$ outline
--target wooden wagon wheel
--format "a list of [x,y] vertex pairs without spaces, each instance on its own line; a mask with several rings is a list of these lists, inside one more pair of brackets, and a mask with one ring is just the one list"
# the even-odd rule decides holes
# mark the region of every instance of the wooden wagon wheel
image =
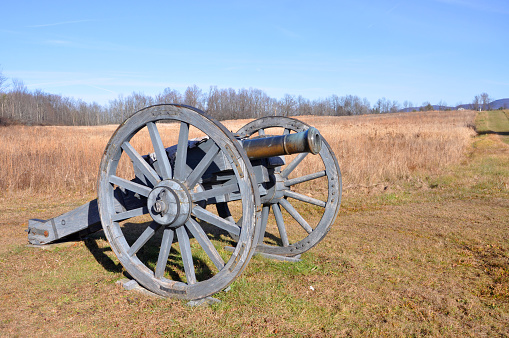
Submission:
[[[98,200],[100,217],[104,231],[113,251],[129,274],[144,287],[162,296],[171,296],[186,299],[200,299],[218,292],[234,281],[246,266],[254,251],[259,230],[260,199],[252,168],[243,150],[230,132],[219,123],[195,108],[178,105],[156,105],[141,110],[130,117],[118,127],[108,144],[101,162],[98,184]],[[236,208],[241,210],[241,217],[225,219],[204,207],[203,201],[210,197],[235,192],[240,196]],[[206,171],[219,158],[223,158],[233,173],[228,185],[214,187],[210,190],[196,189]],[[238,241],[232,253],[223,252],[220,245],[203,230],[202,225],[238,235]],[[188,141],[190,137],[190,129],[202,133],[209,147],[207,153],[200,159],[189,159],[188,154]],[[133,137],[148,132],[152,144],[157,166],[150,165],[137,149]],[[175,157],[169,160],[163,140],[167,135],[159,131],[173,124],[178,135]],[[119,190],[142,201],[135,208],[119,203],[118,195]],[[124,156],[128,159],[123,162],[129,164],[133,172],[140,172],[134,179],[122,177],[119,163]],[[138,224],[138,233],[132,236],[133,222],[138,217],[144,218],[146,223]]]
[[[275,187],[275,196],[267,201],[262,198],[263,205],[260,241],[256,251],[272,254],[287,256],[295,256],[308,250],[321,241],[327,233],[334,222],[338,213],[341,201],[342,182],[340,169],[336,158],[331,148],[325,139],[321,135],[322,141],[322,146],[318,155],[312,155],[308,153],[301,153],[274,173]],[[270,128],[284,134],[304,131],[311,127],[300,121],[291,118],[281,117],[264,117],[251,122],[240,128],[237,134],[242,138],[262,136],[273,133]],[[319,156],[320,167],[317,171],[295,177],[293,173],[297,167],[305,167],[305,157]],[[321,199],[310,196],[309,189],[300,193],[299,185],[307,182],[315,184],[322,180],[325,192]],[[265,232],[270,211],[273,213],[279,233],[279,239],[275,242],[270,243]],[[310,206],[318,210],[321,214],[320,220],[315,224],[311,224],[302,216]],[[291,223],[296,223],[299,230],[292,240],[287,236],[289,221],[285,221],[282,212],[283,208],[289,214]]]

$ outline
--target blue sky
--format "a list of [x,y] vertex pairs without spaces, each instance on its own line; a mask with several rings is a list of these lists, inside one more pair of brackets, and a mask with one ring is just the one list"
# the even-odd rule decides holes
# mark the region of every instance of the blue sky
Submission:
[[4,1],[1,6],[0,35],[0,66],[4,76],[22,80],[28,88],[105,104],[121,95],[127,96],[134,91],[154,96],[168,87],[184,92],[187,86],[196,85],[206,91],[213,85],[223,88],[259,88],[275,99],[290,94],[312,99],[324,98],[333,94],[365,97],[373,104],[381,97],[402,102],[408,100],[419,106],[426,100],[434,104],[443,101],[450,105],[470,103],[475,95],[486,92],[494,99],[509,97],[509,6],[508,0],[322,1],[169,1]]

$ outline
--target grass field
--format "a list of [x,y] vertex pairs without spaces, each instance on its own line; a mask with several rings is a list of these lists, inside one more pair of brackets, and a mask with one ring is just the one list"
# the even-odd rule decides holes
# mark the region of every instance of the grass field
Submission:
[[[122,269],[101,232],[85,241],[47,251],[26,247],[26,220],[30,218],[50,218],[92,199],[97,167],[74,168],[70,157],[83,164],[99,158],[112,127],[101,127],[94,130],[52,131],[55,127],[16,130],[18,135],[2,129],[0,136],[2,152],[22,146],[17,137],[32,145],[31,154],[0,162],[13,176],[3,177],[0,201],[0,332],[8,337],[34,334],[50,336],[292,336],[508,336],[509,329],[509,146],[502,141],[509,129],[497,112],[479,114],[475,122],[473,113],[451,112],[339,118],[305,118],[306,122],[316,126],[331,143],[341,165],[346,191],[339,216],[328,235],[319,245],[303,255],[300,263],[281,263],[255,256],[239,279],[232,284],[230,291],[215,296],[223,301],[218,305],[190,308],[184,301],[152,298],[124,290],[114,284],[123,277]],[[47,145],[40,149],[32,139],[35,135],[43,141],[48,137]],[[30,178],[47,160],[49,164],[38,177]],[[235,121],[228,127],[235,131],[244,121]],[[19,165],[25,165],[24,174],[15,174]],[[61,141],[55,149],[51,142],[60,137]],[[53,162],[45,159],[49,154],[55,157]],[[29,161],[41,159],[31,168]],[[96,141],[94,150],[75,150],[89,148]],[[480,134],[474,137],[473,124]],[[13,182],[19,177],[25,183]]]
[[[438,112],[373,115],[350,117],[300,117],[303,121],[318,128],[334,150],[341,167],[345,190],[359,189],[368,186],[388,184],[397,180],[408,179],[417,171],[434,172],[447,165],[459,162],[474,133],[473,128],[474,111],[446,113]],[[99,162],[109,138],[117,126],[83,127],[41,127],[11,126],[0,129],[0,162],[2,166],[0,173],[0,191],[6,196],[24,194],[46,196],[56,194],[86,194],[95,193]],[[176,144],[178,132],[175,125],[164,125],[160,127],[166,144]],[[148,133],[143,133],[136,141],[140,153],[145,154],[152,151]],[[248,122],[247,120],[225,121],[228,129],[235,131]],[[310,164],[302,167],[312,169],[314,165]],[[296,174],[306,174],[297,170]]]
[[504,143],[509,144],[509,132],[508,128],[509,120],[509,111],[505,111],[497,110],[498,111],[485,112],[487,111],[479,112],[478,123],[478,132],[482,134],[495,134],[499,135],[501,139]]

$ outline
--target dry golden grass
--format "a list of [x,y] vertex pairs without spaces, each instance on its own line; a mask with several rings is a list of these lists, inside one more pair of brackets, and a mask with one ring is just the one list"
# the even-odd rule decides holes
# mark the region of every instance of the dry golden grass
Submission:
[[415,171],[436,171],[448,165],[458,162],[464,156],[464,152],[475,133],[472,128],[475,112],[429,112],[425,113],[406,113],[382,115],[370,115],[354,117],[311,117],[303,120],[312,125],[320,125],[319,130],[326,138],[336,154],[342,171],[344,188],[348,189],[363,185],[370,185],[407,178]]
[[[474,133],[472,128],[475,112],[466,111],[462,112],[437,112],[358,116],[354,117],[322,117],[310,116],[298,117],[303,121],[318,128],[334,150],[341,167],[344,187],[347,189],[407,178],[415,171],[434,171],[460,160]],[[59,193],[90,193],[95,191],[98,168],[105,146],[117,126],[79,127],[63,127],[57,126],[43,127],[11,126],[0,128],[0,190],[6,195],[24,193],[48,195]],[[141,154],[153,152],[148,133],[139,133],[132,142]],[[175,144],[178,134],[177,125],[164,125],[159,128],[166,145]],[[300,175],[315,171],[318,164],[311,158],[306,165],[298,167],[295,174]],[[223,122],[229,130],[235,131],[250,120],[237,120]],[[197,131],[189,137],[200,136]]]
[[[122,268],[101,231],[71,246],[63,246],[47,251],[26,247],[26,219],[36,217],[45,219],[72,209],[94,196],[93,185],[85,196],[54,195],[45,197],[16,195],[0,200],[0,282],[0,336],[124,336],[143,337],[219,336],[264,337],[271,336],[336,337],[401,337],[405,336],[460,337],[509,337],[509,239],[506,232],[509,215],[509,146],[501,142],[496,133],[486,133],[471,140],[468,154],[460,164],[449,166],[437,174],[422,178],[434,189],[419,189],[409,185],[402,191],[370,196],[352,194],[344,197],[340,215],[329,233],[319,245],[302,255],[302,262],[290,264],[254,257],[229,291],[214,295],[223,302],[209,307],[190,308],[179,300],[150,298],[116,286],[115,282],[123,277]],[[401,142],[392,141],[392,152],[380,157],[372,156],[373,168],[388,165],[390,154],[404,151],[395,146],[421,145],[424,160],[433,161],[433,149],[453,163],[464,155],[461,151],[465,145],[453,139],[469,139],[471,131],[468,125],[473,113],[457,114],[453,112],[359,117],[355,118],[302,118],[323,131],[335,123],[339,142],[334,146],[343,169],[345,185],[351,185],[352,172],[360,163],[348,163],[356,148],[344,134],[370,148],[365,153],[384,154],[391,143],[386,129],[401,135]],[[98,146],[97,162],[90,165],[97,168],[103,147],[114,127],[104,127],[103,145]],[[404,177],[427,167],[408,168],[410,174],[393,173],[394,177]],[[360,185],[386,178],[365,176]],[[236,131],[246,121],[229,128]],[[316,217],[311,212],[305,219]],[[95,180],[95,168],[90,175]],[[353,129],[362,134],[355,136]]]

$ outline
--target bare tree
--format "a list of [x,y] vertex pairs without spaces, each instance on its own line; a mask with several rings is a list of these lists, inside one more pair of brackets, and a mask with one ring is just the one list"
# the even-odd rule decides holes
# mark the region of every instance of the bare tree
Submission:
[[410,102],[407,100],[406,99],[403,103],[403,107],[405,108],[405,111],[408,111],[411,107],[412,106]]
[[7,87],[6,83],[7,81],[7,77],[5,77],[2,73],[1,68],[0,70],[0,115],[1,117],[5,117],[5,105],[7,97],[7,95],[3,93],[5,91]]
[[371,111],[370,104],[369,100],[367,98],[363,98],[362,101],[362,102],[359,108],[358,114],[366,115],[364,114],[370,114]]
[[273,110],[275,99],[271,98],[264,92],[262,90],[250,88],[250,95],[253,107],[252,112],[253,115],[250,117],[257,118],[270,115]]
[[480,94],[480,98],[479,102],[481,106],[483,111],[491,110],[491,102],[492,100],[487,93],[483,92],[485,93]]
[[441,100],[440,102],[439,100],[438,106],[438,110],[441,111],[445,111],[446,107],[447,107],[447,103],[445,101]]
[[472,109],[478,111],[481,107],[481,101],[480,96],[476,95],[473,100],[471,106]]
[[323,115],[345,115],[344,110],[344,100],[336,95],[334,94],[327,99],[328,105],[330,107],[330,111],[325,111],[324,110]]
[[302,95],[299,95],[297,98],[297,107],[296,112],[297,110],[297,115],[308,115],[312,114],[312,109],[311,104],[309,99],[305,99]]
[[383,113],[394,113],[398,111],[399,109],[399,103],[395,100],[392,101],[387,99],[384,97],[382,98],[377,100],[377,101],[374,106],[371,110],[371,112],[376,114]]
[[184,101],[182,96],[181,93],[174,89],[169,88],[165,88],[163,92],[163,93],[157,95],[155,99],[155,102],[160,104],[165,103],[176,103],[176,104],[180,103]]
[[358,99],[358,98],[351,95],[347,95],[341,98],[342,106],[343,110],[345,115],[349,115],[350,116],[355,114],[355,107],[356,99]]
[[2,70],[0,68],[0,93],[4,92],[8,86],[7,87],[7,82],[8,78],[2,74]]
[[[372,113],[377,114],[379,114],[383,112],[382,110],[383,108],[383,101],[382,99],[378,99],[372,109]],[[384,99],[385,101],[385,98]]]
[[234,104],[236,94],[235,90],[231,89],[218,89],[217,86],[211,86],[207,100],[207,111],[210,115],[219,120],[232,119],[236,118],[235,109],[235,102]]
[[396,113],[400,109],[400,105],[398,101],[397,100],[393,100],[390,106],[389,112],[392,113]]
[[294,96],[293,96],[289,94],[285,94],[285,96],[281,99],[279,103],[281,114],[283,116],[293,116],[296,114],[297,102]]
[[198,86],[194,85],[187,87],[187,88],[184,94],[184,103],[193,107],[195,107],[199,109],[204,109],[204,95],[202,91]]

